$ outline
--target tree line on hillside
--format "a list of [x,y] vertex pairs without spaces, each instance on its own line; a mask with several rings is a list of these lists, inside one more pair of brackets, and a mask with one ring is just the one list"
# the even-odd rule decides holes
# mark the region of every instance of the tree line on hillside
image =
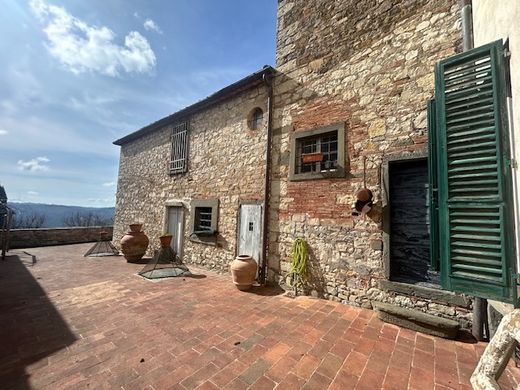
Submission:
[[[63,227],[78,227],[101,226],[108,226],[113,224],[113,218],[105,218],[96,214],[93,212],[75,212],[63,218]],[[46,217],[45,215],[37,212],[31,212],[29,213],[18,213],[13,216],[11,227],[13,229],[20,229],[41,228],[45,225]]]
[[[63,218],[62,222],[64,227],[78,227],[101,226],[106,226],[113,225],[113,218],[110,218],[99,215],[91,211],[79,211],[77,212],[73,212]],[[40,228],[44,227],[47,218],[45,214],[34,211],[16,211],[11,220],[11,229],[25,229]],[[0,222],[3,222],[4,215],[1,211],[1,205],[7,205],[7,196],[4,187],[0,184]]]

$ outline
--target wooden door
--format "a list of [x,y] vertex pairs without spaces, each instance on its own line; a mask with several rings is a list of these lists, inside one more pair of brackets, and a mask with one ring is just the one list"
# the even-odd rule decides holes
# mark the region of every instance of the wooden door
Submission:
[[182,207],[168,207],[168,232],[173,235],[171,246],[175,253],[182,259],[183,242],[184,230],[184,213]]
[[262,231],[261,227],[262,217],[262,206],[258,204],[243,204],[240,206],[239,225],[238,250],[238,255],[250,255],[260,266],[261,252],[261,243]]
[[428,196],[428,175],[427,162],[424,158],[414,160],[394,162],[390,164],[389,174],[390,182],[390,214],[391,218],[390,249],[390,278],[395,281],[414,284],[439,285],[438,275],[430,271],[429,223]]

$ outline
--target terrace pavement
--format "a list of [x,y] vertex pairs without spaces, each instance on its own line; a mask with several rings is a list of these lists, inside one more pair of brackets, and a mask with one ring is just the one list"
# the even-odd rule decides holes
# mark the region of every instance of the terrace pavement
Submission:
[[[381,322],[372,311],[307,297],[290,298],[273,288],[256,288],[251,292],[239,292],[232,284],[229,277],[193,268],[198,278],[178,278],[152,282],[135,275],[144,265],[126,263],[123,257],[85,258],[81,255],[93,244],[74,245],[11,251],[7,260],[0,264],[0,388],[5,389],[251,389],[470,389],[469,378],[486,344],[457,342],[428,336]],[[502,389],[515,388],[520,380],[520,371],[510,363],[501,379]]]

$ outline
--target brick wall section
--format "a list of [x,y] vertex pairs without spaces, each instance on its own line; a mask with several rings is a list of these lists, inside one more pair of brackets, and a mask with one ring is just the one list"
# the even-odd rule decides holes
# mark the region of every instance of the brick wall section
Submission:
[[[467,309],[447,307],[423,300],[400,296],[392,296],[378,288],[378,281],[385,278],[382,244],[382,220],[380,196],[380,169],[384,156],[427,151],[426,103],[434,94],[434,63],[461,50],[461,35],[458,4],[455,0],[419,1],[414,0],[312,1],[280,0],[279,4],[277,46],[277,75],[275,80],[273,165],[269,249],[270,278],[283,282],[289,267],[291,247],[295,237],[302,236],[307,240],[311,252],[312,293],[336,300],[369,307],[372,299],[395,302],[403,306],[418,307],[444,315],[470,319]],[[346,130],[347,178],[293,182],[288,180],[291,135],[296,132],[344,121]],[[352,217],[352,208],[356,192],[363,187],[363,162],[366,158],[366,183],[375,195],[376,209],[367,217]]]
[[[266,119],[261,129],[250,131],[247,125],[247,117],[253,108],[260,107],[266,112],[267,90],[263,84],[193,115],[190,119],[188,170],[186,174],[170,176],[168,169],[170,154],[170,125],[122,146],[121,150],[116,207],[114,238],[116,244],[128,229],[128,223],[143,222],[143,229],[150,238],[149,256],[159,247],[158,238],[166,224],[166,205],[170,200],[184,203],[185,218],[184,262],[195,263],[215,270],[228,272],[230,262],[234,259],[236,244],[237,215],[241,201],[263,201],[263,186],[265,167]],[[189,240],[190,203],[192,199],[218,199],[220,203],[218,222],[218,246],[211,246]]]
[[60,228],[21,229],[11,230],[9,236],[9,241],[11,249],[38,247],[70,244],[90,242],[95,242],[99,240],[101,231],[105,231],[108,233],[107,238],[112,239],[113,227],[82,227]]

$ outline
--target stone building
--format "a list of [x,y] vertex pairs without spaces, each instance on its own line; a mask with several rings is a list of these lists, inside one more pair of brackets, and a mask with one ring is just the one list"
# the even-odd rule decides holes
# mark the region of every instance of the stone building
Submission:
[[[342,2],[320,1],[302,3],[287,0],[279,2],[274,112],[273,166],[270,217],[269,267],[271,275],[284,275],[289,266],[291,246],[295,236],[306,237],[311,253],[313,293],[327,298],[369,307],[371,300],[383,300],[453,316],[468,317],[469,301],[438,290],[439,299],[432,301],[432,290],[418,286],[436,284],[435,276],[428,272],[429,258],[428,229],[426,225],[426,189],[428,174],[426,158],[428,149],[426,103],[433,95],[435,62],[461,51],[460,4],[456,1]],[[317,135],[306,136],[312,130],[328,135],[332,129],[339,142],[343,140],[343,151],[338,150],[338,166],[345,168],[299,176],[294,165],[299,144]],[[357,192],[365,187],[374,193],[374,206],[367,215],[353,215]],[[387,206],[394,200],[384,198],[381,190],[385,174],[391,187],[394,179],[403,184],[391,192],[401,191],[400,198],[392,205],[398,210],[389,215]],[[389,280],[410,283],[404,285]],[[407,209],[407,201],[414,209]],[[412,184],[406,188],[406,179]],[[445,301],[458,305],[445,305]]]
[[[260,280],[285,284],[290,265],[292,245],[296,237],[303,237],[308,245],[310,274],[306,293],[368,308],[376,300],[458,319],[465,327],[471,322],[471,294],[513,301],[508,249],[514,252],[514,244],[503,238],[515,231],[501,219],[488,230],[499,243],[480,243],[487,233],[471,227],[492,215],[490,205],[477,205],[482,199],[470,198],[485,214],[477,215],[462,209],[461,226],[454,226],[450,213],[453,176],[441,177],[444,149],[436,144],[446,137],[445,116],[433,114],[447,111],[446,100],[464,92],[460,85],[483,91],[482,81],[462,72],[470,66],[463,61],[463,24],[465,0],[317,1],[278,0],[276,70],[266,68],[205,100],[114,142],[122,146],[116,210],[115,238],[122,236],[126,224],[140,218],[152,239],[175,224],[182,233],[177,244],[185,261],[226,272],[235,254],[244,250],[252,253],[261,266]],[[187,129],[186,171],[171,173],[168,166],[177,129]],[[471,114],[482,110],[469,101],[458,115],[466,116],[463,129],[474,131]],[[209,229],[216,234],[198,236],[200,213],[211,215]],[[495,160],[508,153],[506,143],[493,149]],[[464,138],[462,145],[475,155],[483,151]],[[452,233],[458,229],[470,229],[457,243]],[[469,59],[481,73],[479,51]],[[499,193],[513,191],[506,180]],[[453,79],[469,80],[449,89]],[[509,198],[500,199],[498,207],[513,203]],[[437,188],[437,180],[448,180],[448,185]],[[428,117],[427,102],[435,97],[430,104],[433,113]],[[474,254],[474,247],[489,249]],[[479,268],[479,264],[491,264],[493,268]],[[495,172],[498,181],[505,171]],[[369,196],[363,203],[360,194]]]
[[124,235],[130,223],[140,222],[151,240],[149,254],[159,247],[158,237],[167,230],[174,235],[173,245],[184,261],[226,272],[237,251],[237,230],[239,225],[238,211],[248,215],[248,220],[242,217],[243,237],[241,252],[246,251],[261,238],[261,215],[264,190],[267,132],[268,80],[273,70],[269,66],[176,113],[149,125],[115,142],[121,149],[114,230],[114,240]]

